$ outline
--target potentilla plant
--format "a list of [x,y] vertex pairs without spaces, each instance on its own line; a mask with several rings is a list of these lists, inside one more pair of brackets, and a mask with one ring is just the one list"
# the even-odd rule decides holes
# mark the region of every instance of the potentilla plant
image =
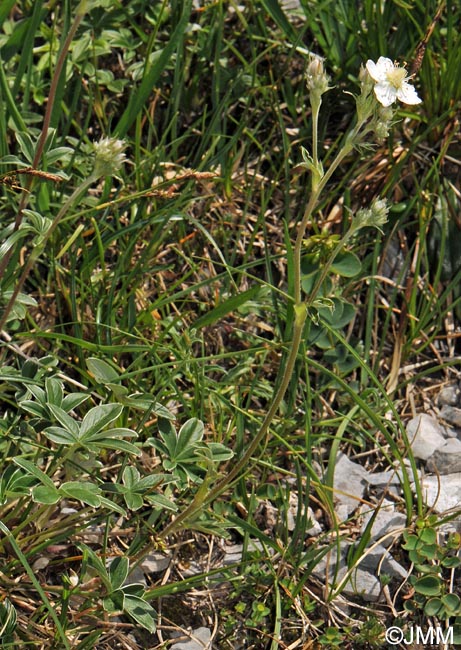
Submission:
[[352,236],[365,227],[380,229],[386,223],[389,208],[385,199],[375,198],[369,207],[359,209],[351,218],[347,231],[339,240],[317,275],[308,295],[303,296],[302,261],[307,226],[313,219],[321,197],[333,175],[345,158],[355,149],[362,151],[374,143],[382,141],[388,134],[393,122],[395,113],[393,105],[398,101],[411,105],[419,104],[421,100],[409,80],[406,69],[395,64],[388,58],[380,57],[376,63],[369,59],[360,71],[360,92],[356,97],[356,122],[343,139],[333,160],[325,171],[319,152],[318,133],[318,122],[323,96],[331,88],[330,79],[325,70],[324,62],[319,56],[312,56],[307,69],[306,80],[312,112],[312,150],[302,149],[303,163],[311,178],[307,207],[297,227],[293,252],[293,278],[289,285],[293,287],[290,299],[294,314],[292,336],[286,358],[280,365],[277,388],[257,435],[250,441],[244,453],[233,465],[230,471],[213,485],[206,494],[199,492],[191,503],[161,533],[162,539],[195,519],[206,504],[214,500],[228,488],[246,469],[258,447],[264,440],[283,400],[292,376],[298,354],[307,326],[318,319],[318,309],[332,306],[332,301],[325,295],[323,290],[335,260]]

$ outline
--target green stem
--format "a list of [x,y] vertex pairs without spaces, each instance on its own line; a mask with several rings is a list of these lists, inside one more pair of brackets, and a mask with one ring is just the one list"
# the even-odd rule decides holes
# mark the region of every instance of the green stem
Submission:
[[[271,403],[258,432],[249,444],[246,450],[230,471],[213,487],[205,494],[199,490],[193,500],[158,536],[161,541],[179,529],[181,525],[193,518],[209,503],[221,495],[235,479],[239,477],[244,471],[258,447],[265,437],[285,395],[294,371],[296,361],[302,339],[308,306],[312,304],[336,256],[353,231],[352,226],[347,232],[335,248],[329,260],[307,301],[302,301],[301,286],[301,260],[303,241],[308,223],[312,216],[322,191],[341,162],[360,141],[367,129],[359,134],[364,122],[359,122],[348,135],[343,146],[336,156],[324,176],[316,175],[316,170],[320,170],[318,162],[313,172],[315,180],[310,197],[302,219],[299,225],[294,248],[294,288],[293,292],[295,317],[293,328],[293,335],[286,362],[279,370],[280,382]],[[317,146],[317,120],[313,119],[315,149]],[[149,549],[144,549],[142,554],[147,553]],[[317,151],[312,159],[316,161]]]
[[245,452],[228,473],[205,495],[201,498],[193,500],[190,505],[173,520],[161,533],[159,537],[163,539],[177,530],[180,525],[192,517],[206,505],[222,494],[227,488],[244,470],[261,442],[265,437],[273,419],[276,414],[285,394],[292,376],[301,340],[307,313],[305,304],[295,306],[295,318],[293,330],[293,336],[288,356],[279,386],[258,432],[248,446]]

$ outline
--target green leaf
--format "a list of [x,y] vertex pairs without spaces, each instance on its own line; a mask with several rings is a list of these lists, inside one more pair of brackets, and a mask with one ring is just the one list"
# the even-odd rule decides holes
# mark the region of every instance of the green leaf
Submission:
[[120,381],[118,372],[110,365],[106,362],[97,358],[91,357],[85,362],[90,373],[94,377],[96,381],[102,384],[112,383],[116,384]]
[[149,603],[137,596],[125,593],[125,595],[123,611],[151,633],[155,632],[156,626],[156,613]]
[[180,455],[184,452],[189,451],[197,445],[202,440],[204,433],[204,426],[202,422],[196,418],[191,418],[180,428],[177,441],[176,453]]
[[414,584],[414,588],[416,592],[425,596],[436,596],[440,594],[441,590],[441,580],[437,576],[431,575],[427,575],[417,579]]
[[353,277],[359,274],[363,268],[359,258],[356,255],[349,251],[345,251],[337,255],[331,266],[331,270],[332,272],[344,277]]
[[461,558],[456,556],[451,556],[453,557],[448,557],[444,558],[441,562],[442,567],[453,569],[451,568],[458,568],[461,564]]
[[82,543],[77,546],[82,550],[84,564],[88,563],[93,569],[95,569],[98,575],[103,582],[108,592],[112,591],[111,590],[111,584],[109,578],[108,572],[104,564],[98,555],[89,547],[83,543]]
[[69,432],[75,440],[79,437],[79,423],[65,412],[63,409],[51,403],[47,405],[52,414],[65,430]]
[[83,482],[71,481],[62,484],[59,489],[59,492],[65,496],[82,502],[94,507],[100,506],[101,500],[100,501],[101,490],[98,486],[89,482]]
[[232,458],[234,454],[234,452],[221,443],[210,442],[207,445],[211,453],[213,462],[218,463],[226,461]]
[[426,603],[424,607],[424,612],[426,616],[436,616],[438,612],[442,609],[443,605],[440,598],[430,598]]
[[141,450],[137,447],[129,442],[122,439],[118,439],[114,440],[110,438],[103,438],[93,441],[85,442],[85,447],[89,450],[96,452],[102,449],[113,449],[117,451],[124,451],[130,454],[133,454],[137,456],[141,456]]
[[110,500],[105,497],[101,496],[100,499],[100,505],[105,507],[118,513],[124,517],[127,517],[127,513],[126,510],[117,504]]
[[112,587],[114,591],[122,587],[128,576],[129,570],[129,559],[123,556],[115,558],[110,564],[109,569],[109,577]]
[[67,412],[71,411],[76,408],[88,399],[89,395],[82,393],[70,393],[64,397],[62,401],[61,408]]
[[55,489],[53,481],[41,470],[32,462],[24,458],[19,457],[15,457],[13,460],[14,463],[26,471],[37,479],[45,486],[51,489]]
[[30,136],[27,132],[22,132],[16,131],[15,136],[22,154],[29,164],[32,164],[34,158],[35,152],[35,147],[33,142]]
[[80,439],[85,440],[91,438],[94,434],[98,433],[108,425],[118,418],[122,412],[123,408],[120,404],[103,404],[92,408],[85,416],[81,424],[80,431]]
[[24,400],[19,403],[20,407],[29,413],[38,417],[41,419],[47,419],[48,415],[45,408],[36,402],[29,400]]
[[46,437],[53,442],[57,444],[65,445],[69,446],[79,444],[79,439],[62,427],[53,426],[51,427],[47,427],[43,432]]
[[43,504],[50,505],[57,503],[61,498],[59,492],[57,488],[43,485],[39,485],[32,489],[32,498],[34,502]]
[[446,611],[449,616],[454,616],[460,614],[461,603],[461,599],[458,595],[453,593],[449,593],[442,596],[441,600]]
[[257,296],[260,291],[260,287],[256,285],[250,289],[229,298],[225,300],[216,307],[197,319],[193,324],[193,327],[197,329],[208,326],[222,319],[223,317],[232,312]]
[[149,503],[153,505],[154,507],[158,507],[162,509],[166,509],[175,512],[179,509],[178,508],[175,503],[170,500],[162,494],[149,494],[145,496],[145,500]]
[[62,407],[63,393],[63,387],[62,382],[55,378],[51,377],[52,378],[46,378],[45,382],[45,386],[47,401],[47,403],[52,404],[58,407]]
[[132,489],[140,480],[140,474],[136,467],[130,466],[126,466],[123,472],[122,479],[124,484],[128,489]]

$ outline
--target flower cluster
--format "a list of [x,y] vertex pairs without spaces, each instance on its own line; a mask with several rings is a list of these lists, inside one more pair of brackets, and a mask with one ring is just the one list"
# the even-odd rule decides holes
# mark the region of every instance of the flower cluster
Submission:
[[99,178],[105,176],[114,176],[121,169],[127,157],[124,152],[126,145],[125,141],[107,137],[94,144],[95,160],[93,175]]
[[383,225],[387,222],[388,217],[389,207],[385,199],[379,199],[375,198],[370,207],[359,209],[353,218],[352,227],[356,230],[366,227],[374,227],[380,230]]

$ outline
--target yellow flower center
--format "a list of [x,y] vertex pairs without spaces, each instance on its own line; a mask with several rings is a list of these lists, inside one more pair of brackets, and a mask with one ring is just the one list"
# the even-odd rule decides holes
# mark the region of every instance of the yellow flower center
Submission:
[[402,85],[406,78],[406,69],[401,67],[395,67],[386,73],[386,77],[388,81],[394,88],[399,89]]

